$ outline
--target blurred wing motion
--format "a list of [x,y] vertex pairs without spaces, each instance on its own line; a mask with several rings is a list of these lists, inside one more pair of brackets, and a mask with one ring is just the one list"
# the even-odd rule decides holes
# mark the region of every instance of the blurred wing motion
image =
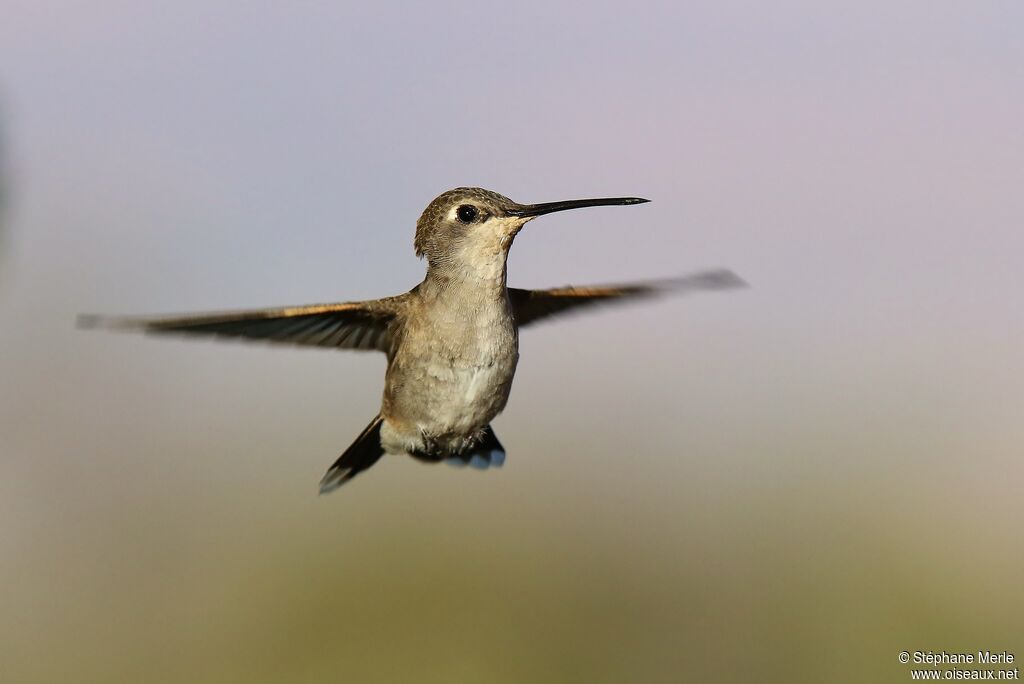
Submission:
[[729,270],[714,270],[674,278],[630,284],[582,287],[567,287],[544,290],[529,290],[514,288],[508,290],[516,322],[520,327],[561,314],[588,308],[594,305],[630,301],[673,293],[683,293],[702,290],[720,290],[747,287],[746,283]]
[[79,316],[78,323],[79,327],[138,331],[157,334],[179,334],[239,338],[289,344],[347,349],[388,351],[390,344],[390,324],[395,318],[397,297],[373,301],[302,306],[250,311],[157,318]]

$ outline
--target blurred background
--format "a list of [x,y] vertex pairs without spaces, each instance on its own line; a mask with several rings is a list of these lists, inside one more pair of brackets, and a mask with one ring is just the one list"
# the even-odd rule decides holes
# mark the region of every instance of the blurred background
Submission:
[[[882,2],[514,3],[96,3],[7,0],[0,29],[0,212],[0,679],[6,682],[629,681],[908,681],[899,650],[1023,651],[1024,309],[1024,192],[1024,6],[1016,2]],[[484,185],[522,202],[633,194],[654,200],[643,207],[566,212],[530,224],[510,255],[510,285],[529,287],[615,282],[729,266],[753,287],[583,315],[523,332],[517,385],[495,430],[510,454],[501,472],[466,471],[391,458],[331,497],[317,497],[319,477],[378,410],[385,363],[378,355],[76,331],[78,312],[156,314],[369,298],[406,291],[423,277],[411,245],[416,217],[433,196],[455,185]]]

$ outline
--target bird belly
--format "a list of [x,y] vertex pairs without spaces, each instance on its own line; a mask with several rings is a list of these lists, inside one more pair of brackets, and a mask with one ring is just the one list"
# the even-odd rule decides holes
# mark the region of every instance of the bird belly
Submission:
[[474,444],[483,428],[503,409],[508,399],[517,359],[516,353],[506,358],[481,359],[475,363],[454,363],[438,360],[425,363],[417,368],[407,369],[391,398],[382,431],[382,443],[388,452],[409,452],[407,451],[458,453]]

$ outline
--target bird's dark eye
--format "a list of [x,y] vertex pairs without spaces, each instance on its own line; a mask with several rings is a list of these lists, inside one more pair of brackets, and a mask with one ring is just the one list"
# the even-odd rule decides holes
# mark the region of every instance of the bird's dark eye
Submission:
[[462,205],[457,208],[457,216],[459,221],[463,223],[471,223],[478,217],[478,212],[477,208],[471,205]]

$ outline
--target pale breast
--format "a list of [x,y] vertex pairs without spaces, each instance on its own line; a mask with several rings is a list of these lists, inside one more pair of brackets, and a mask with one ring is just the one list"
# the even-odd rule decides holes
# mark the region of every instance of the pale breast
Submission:
[[418,449],[431,446],[459,450],[502,410],[507,401],[518,358],[517,334],[507,309],[496,307],[475,312],[473,317],[462,317],[436,312],[408,328],[389,367],[386,381],[383,414],[390,427],[384,432],[393,440]]

